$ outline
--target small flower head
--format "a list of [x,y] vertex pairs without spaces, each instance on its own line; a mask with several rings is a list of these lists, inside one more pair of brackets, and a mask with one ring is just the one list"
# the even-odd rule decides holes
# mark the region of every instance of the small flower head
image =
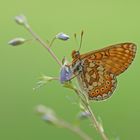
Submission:
[[15,16],[15,20],[17,24],[22,25],[26,25],[27,23],[26,17],[23,15],[18,15],[20,16]]
[[36,112],[41,116],[42,120],[51,124],[53,124],[57,125],[58,124],[58,120],[56,116],[54,111],[52,109],[48,108],[43,105],[38,105],[36,109]]
[[72,75],[71,69],[67,66],[63,66],[61,69],[60,75],[60,79],[61,83],[65,83],[65,82],[69,81]]
[[68,63],[65,57],[64,57],[62,61],[63,66],[62,67],[60,73],[60,81],[61,83],[65,83],[65,82],[69,81],[72,75],[72,73],[71,68],[67,65]]
[[65,35],[62,31],[62,33],[58,33],[56,36],[56,38],[64,41],[68,40],[70,38],[66,33]]
[[20,45],[26,42],[27,41],[23,38],[21,38],[17,37],[19,38],[15,38],[9,41],[8,44],[14,46]]
[[85,110],[87,111],[82,111],[78,114],[78,118],[81,119],[85,119],[89,117],[90,116],[92,115],[88,112],[90,111]]

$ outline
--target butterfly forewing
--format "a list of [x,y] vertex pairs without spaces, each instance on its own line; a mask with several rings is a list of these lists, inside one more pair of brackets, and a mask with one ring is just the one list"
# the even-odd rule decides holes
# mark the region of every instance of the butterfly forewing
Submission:
[[[80,72],[79,69],[75,69],[78,70],[73,74],[79,73],[77,77],[79,84],[82,90],[86,92],[88,95],[89,99],[98,100],[102,100],[106,99],[111,96],[116,87],[117,82],[116,77],[118,75],[125,71],[132,62],[133,58],[134,59],[136,51],[136,45],[132,43],[123,43],[114,45],[98,50],[94,51],[81,55],[80,56],[78,59],[74,59],[73,62],[73,66],[77,65],[78,66],[79,64]],[[82,71],[81,69],[82,67]]]
[[118,44],[110,46],[100,50],[95,51],[82,55],[81,54],[81,59],[85,58],[86,59],[91,59],[104,66],[105,66],[105,69],[114,74],[117,76],[118,75],[125,71],[132,62],[135,56],[136,50],[136,45],[132,43],[120,43],[122,44]]

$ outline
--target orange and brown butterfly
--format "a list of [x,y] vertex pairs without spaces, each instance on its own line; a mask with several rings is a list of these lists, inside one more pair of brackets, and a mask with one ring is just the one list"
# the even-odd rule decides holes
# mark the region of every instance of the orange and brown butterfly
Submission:
[[[126,42],[128,43],[122,43],[109,46],[102,49],[97,50],[89,52],[84,54],[80,54],[79,51],[73,51],[72,54],[72,59],[71,69],[72,73],[77,79],[82,91],[84,91],[88,96],[90,100],[98,100],[96,101],[104,100],[110,97],[114,91],[116,87],[117,83],[117,81],[116,77],[126,70],[132,62],[135,56],[136,50],[136,46],[134,43],[130,43]],[[67,70],[67,72],[65,76],[69,78],[71,74],[69,74],[70,70]]]
[[80,86],[82,90],[86,92],[88,95],[89,99],[94,100],[103,100],[108,98],[111,96],[115,89],[117,84],[117,80],[116,77],[126,70],[132,62],[135,56],[136,50],[136,45],[133,43],[121,43],[119,44],[111,45],[111,46],[103,48],[103,49],[93,51],[83,54],[80,55],[79,51],[73,51],[72,54],[73,61],[72,62],[72,67],[73,73],[77,78]]

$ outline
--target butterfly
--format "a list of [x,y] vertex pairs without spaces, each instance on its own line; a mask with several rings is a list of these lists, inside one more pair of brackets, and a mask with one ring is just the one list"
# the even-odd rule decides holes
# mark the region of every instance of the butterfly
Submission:
[[118,76],[126,70],[132,62],[135,56],[136,50],[136,45],[133,43],[119,43],[121,44],[117,44],[106,47],[105,48],[89,52],[84,54],[80,54],[79,51],[75,51],[75,49],[72,53],[72,59],[71,70],[73,74],[77,77],[81,90],[87,94],[89,99],[99,101],[104,100],[110,97],[114,91],[117,85],[117,76]]

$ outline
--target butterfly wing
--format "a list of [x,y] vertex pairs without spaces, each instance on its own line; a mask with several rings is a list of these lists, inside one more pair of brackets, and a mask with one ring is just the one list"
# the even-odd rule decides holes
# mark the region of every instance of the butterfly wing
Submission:
[[82,90],[83,91],[87,94],[88,94],[89,99],[94,100],[101,101],[99,100],[104,100],[110,97],[115,89],[116,87],[117,82],[116,77],[115,75],[110,73],[107,71],[106,71],[104,66],[99,64],[95,62],[89,61],[86,59],[87,60],[82,60],[83,62],[83,69],[81,73],[77,76],[78,82]]
[[77,76],[79,84],[81,87],[81,89],[87,93],[88,93],[88,95],[89,99],[96,100],[102,100],[106,99],[111,96],[116,87],[117,82],[116,77],[118,75],[125,71],[129,66],[132,62],[135,56],[136,50],[136,45],[132,43],[120,43],[122,44],[118,44],[107,47],[100,50],[94,51],[81,55],[80,58],[82,62],[83,68],[81,73]]
[[113,74],[117,76],[118,75],[125,71],[129,66],[132,62],[135,56],[136,50],[136,45],[133,43],[120,43],[122,44],[118,44],[107,47],[100,50],[94,51],[91,52],[83,55],[81,55],[81,59],[87,59],[95,61],[100,64],[104,66],[106,70]]

